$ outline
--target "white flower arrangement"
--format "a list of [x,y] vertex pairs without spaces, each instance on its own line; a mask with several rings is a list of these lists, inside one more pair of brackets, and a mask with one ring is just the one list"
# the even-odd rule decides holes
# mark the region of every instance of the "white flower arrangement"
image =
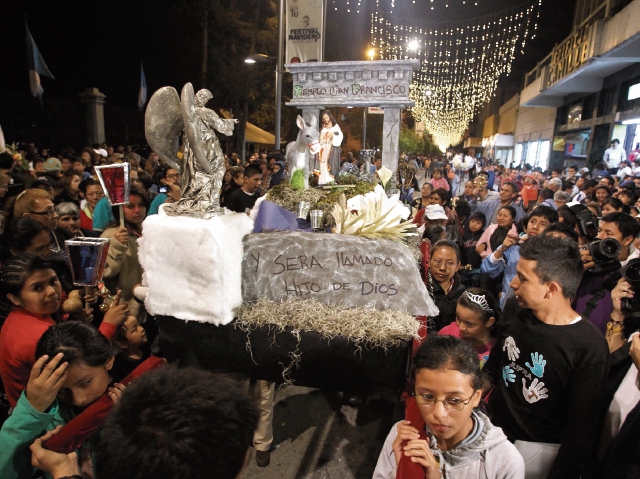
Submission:
[[377,172],[379,178],[384,189],[385,188],[386,190],[386,186],[389,181],[393,175],[393,173],[391,170],[384,166],[382,166]]
[[374,191],[363,195],[359,195],[348,200],[342,194],[339,203],[335,205],[332,214],[336,222],[335,233],[362,236],[374,239],[388,239],[398,241],[404,236],[417,235],[415,223],[407,219],[410,211],[399,201],[398,194],[388,197],[381,186],[377,185]]
[[462,155],[455,155],[452,161],[452,165],[455,170],[460,171],[467,171],[471,169],[475,165],[476,161],[473,157],[465,155],[463,159]]

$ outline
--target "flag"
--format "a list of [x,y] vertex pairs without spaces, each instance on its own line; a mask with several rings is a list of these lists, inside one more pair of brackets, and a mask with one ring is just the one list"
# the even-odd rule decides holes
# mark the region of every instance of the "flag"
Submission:
[[141,70],[140,87],[138,101],[138,108],[141,109],[143,108],[147,101],[147,85],[142,63],[141,64]]
[[30,33],[28,26],[25,21],[29,73],[31,94],[32,93],[35,98],[37,96],[41,98],[44,90],[43,89],[40,82],[40,74],[55,79],[43,59]]

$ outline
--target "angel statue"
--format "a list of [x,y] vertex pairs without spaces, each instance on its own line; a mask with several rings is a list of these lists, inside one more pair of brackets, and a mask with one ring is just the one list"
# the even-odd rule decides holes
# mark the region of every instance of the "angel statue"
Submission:
[[[150,147],[165,162],[182,172],[181,197],[179,201],[165,206],[164,211],[171,216],[181,215],[205,218],[225,214],[226,210],[220,206],[220,194],[225,171],[223,154],[215,130],[227,136],[232,135],[236,119],[222,119],[212,110],[204,107],[212,97],[211,91],[203,89],[194,94],[192,83],[187,83],[182,90],[180,99],[174,87],[164,87],[156,91],[149,101],[145,116],[145,135]],[[182,161],[177,155],[178,149],[178,138],[182,132],[183,137],[184,153]]]

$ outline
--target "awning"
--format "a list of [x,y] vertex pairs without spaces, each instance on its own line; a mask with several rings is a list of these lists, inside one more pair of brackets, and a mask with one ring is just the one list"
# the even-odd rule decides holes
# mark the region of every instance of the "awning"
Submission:
[[[275,145],[275,136],[272,134],[256,126],[249,122],[246,123],[245,138],[245,143],[254,143],[264,145]],[[228,111],[221,109],[220,111],[222,115],[225,119],[231,119],[232,115]]]

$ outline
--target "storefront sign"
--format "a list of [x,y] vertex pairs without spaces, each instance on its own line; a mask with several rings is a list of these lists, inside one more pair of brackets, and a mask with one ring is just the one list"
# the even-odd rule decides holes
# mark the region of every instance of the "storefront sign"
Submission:
[[249,234],[243,239],[244,253],[242,269],[243,298],[245,302],[264,298],[279,301],[288,297],[307,299],[314,298],[326,304],[381,309],[400,309],[415,315],[430,314],[434,307],[422,282],[414,259],[406,246],[390,240],[374,240],[348,235],[293,232]]
[[551,86],[555,83],[580,67],[593,55],[593,47],[597,24],[595,23],[590,23],[582,26],[553,50],[551,62],[549,69],[549,74],[547,87]]
[[324,11],[322,0],[287,0],[286,5],[286,62],[294,63],[305,62],[316,62],[322,60],[323,54]]

